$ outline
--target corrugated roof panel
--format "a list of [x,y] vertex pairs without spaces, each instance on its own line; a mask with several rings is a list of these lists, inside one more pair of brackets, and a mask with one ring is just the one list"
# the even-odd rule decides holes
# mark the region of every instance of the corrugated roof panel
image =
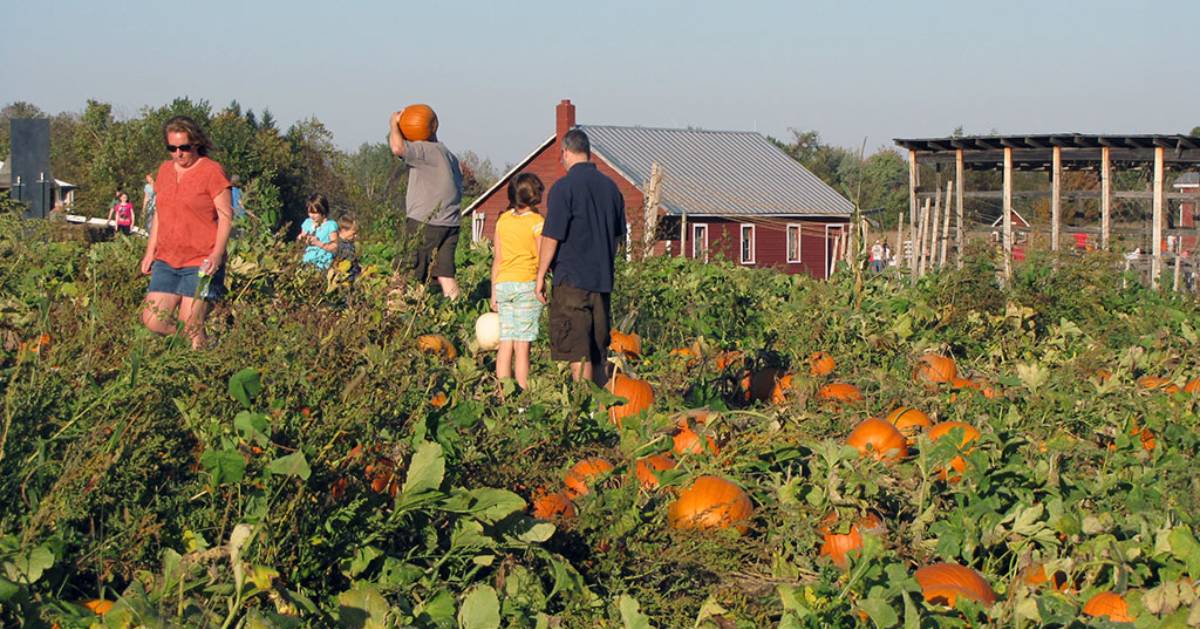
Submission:
[[592,149],[641,186],[649,179],[652,163],[657,161],[663,171],[661,203],[671,213],[697,215],[808,215],[847,217],[854,211],[848,200],[758,133],[595,125],[578,125],[588,134]]

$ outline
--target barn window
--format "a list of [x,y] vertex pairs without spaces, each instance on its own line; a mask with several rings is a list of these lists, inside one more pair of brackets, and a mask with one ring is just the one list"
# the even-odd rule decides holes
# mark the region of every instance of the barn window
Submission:
[[486,215],[480,211],[472,212],[472,236],[473,242],[478,242],[483,238],[486,219]]
[[788,263],[797,263],[801,262],[801,242],[802,226],[799,224],[788,224],[786,230],[786,254]]
[[692,258],[702,260],[708,262],[708,224],[693,224],[691,241],[692,247]]
[[740,227],[740,262],[743,264],[755,264],[755,226],[752,224],[742,224]]

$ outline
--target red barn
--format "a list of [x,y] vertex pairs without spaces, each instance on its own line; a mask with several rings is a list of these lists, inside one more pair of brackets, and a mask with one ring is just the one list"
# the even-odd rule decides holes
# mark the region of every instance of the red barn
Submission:
[[[1178,207],[1178,215],[1175,225],[1176,229],[1194,229],[1197,225],[1196,219],[1200,209],[1198,201],[1200,197],[1200,173],[1194,172],[1188,172],[1178,177],[1173,186],[1181,193],[1198,195],[1196,198],[1181,200]],[[1181,235],[1175,248],[1175,252],[1195,252],[1197,240],[1195,235]]]
[[[576,124],[575,105],[564,99],[556,108],[556,131],[466,209],[471,213],[474,239],[492,238],[497,218],[507,207],[506,187],[509,179],[522,171],[537,174],[549,187],[565,173],[560,161],[559,141],[568,130],[578,127],[588,134],[597,168],[616,182],[624,195],[629,231],[628,252],[644,247],[652,255],[680,255],[705,260],[721,257],[744,266],[773,268],[790,273],[804,272],[819,278],[827,277],[834,254],[835,238],[845,232],[854,208],[850,202],[758,133]],[[662,175],[658,202],[647,222],[645,190],[656,162]],[[653,229],[653,238],[643,239],[647,229]]]

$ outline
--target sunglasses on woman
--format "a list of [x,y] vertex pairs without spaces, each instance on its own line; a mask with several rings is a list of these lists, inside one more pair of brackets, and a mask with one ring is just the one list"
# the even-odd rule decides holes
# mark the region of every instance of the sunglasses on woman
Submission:
[[173,153],[177,151],[187,152],[191,152],[194,147],[192,144],[184,144],[178,145],[166,144],[166,148],[169,153]]

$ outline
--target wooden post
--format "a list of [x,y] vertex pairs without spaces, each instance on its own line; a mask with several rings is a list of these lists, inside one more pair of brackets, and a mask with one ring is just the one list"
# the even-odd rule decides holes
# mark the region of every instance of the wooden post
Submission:
[[941,196],[941,190],[939,186],[935,193],[935,200],[931,217],[931,226],[929,236],[929,241],[927,269],[931,271],[935,268],[937,259],[938,247],[938,242],[940,234],[940,221],[942,201]]
[[957,268],[962,270],[963,264],[964,232],[964,188],[965,184],[964,169],[964,157],[962,149],[956,149],[956,210],[957,214],[956,219],[956,254]]
[[838,252],[841,251],[841,238],[842,234],[833,236],[833,256],[829,256],[829,274],[825,277],[833,277],[834,271],[838,270]]
[[1052,169],[1051,212],[1052,216],[1051,231],[1051,250],[1057,252],[1060,245],[1061,207],[1061,147],[1055,146],[1052,150]]
[[910,236],[914,256],[910,256],[910,267],[914,272],[913,276],[915,281],[915,271],[917,267],[917,262],[915,255],[917,247],[918,213],[917,188],[918,184],[918,163],[917,152],[914,150],[909,150],[909,166]]
[[680,257],[684,258],[688,257],[686,249],[687,239],[687,218],[686,211],[681,212],[680,233]]
[[1013,206],[1012,201],[1013,189],[1013,160],[1011,147],[1004,147],[1003,197],[1002,211],[1003,215],[1003,260],[1004,279],[1007,286],[1010,282],[1012,275],[1012,214]]
[[904,218],[904,213],[899,211],[896,235],[896,246],[894,253],[897,257],[898,265],[897,263],[898,268],[903,268],[904,252],[903,246]]
[[938,268],[944,267],[947,255],[947,246],[949,239],[949,235],[951,200],[951,193],[953,182],[948,181],[946,189],[946,201],[941,237]]
[[916,276],[923,276],[925,269],[925,249],[926,235],[929,229],[930,207],[930,199],[926,198],[920,217],[920,225],[917,236],[917,240],[914,244],[915,249],[914,251],[918,266],[916,270]]
[[1174,252],[1173,286],[1173,291],[1177,293],[1181,291],[1182,278],[1181,261],[1181,252]]
[[644,187],[645,193],[643,210],[644,228],[642,247],[642,257],[644,258],[652,254],[657,230],[659,203],[660,205],[662,172],[659,164],[656,160],[652,162],[650,176]]
[[1160,146],[1155,148],[1154,157],[1153,221],[1152,234],[1153,239],[1152,248],[1153,254],[1151,268],[1151,288],[1158,288],[1162,269],[1162,250],[1164,207],[1163,208],[1164,190],[1164,148]]
[[1111,185],[1111,164],[1109,147],[1105,146],[1101,148],[1101,170],[1100,174],[1101,182],[1101,250],[1109,251],[1110,243],[1112,194]]

